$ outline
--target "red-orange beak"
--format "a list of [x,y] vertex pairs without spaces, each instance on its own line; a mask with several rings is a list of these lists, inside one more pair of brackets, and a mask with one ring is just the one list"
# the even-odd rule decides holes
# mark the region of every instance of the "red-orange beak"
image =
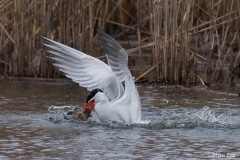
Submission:
[[95,106],[95,100],[94,99],[88,102],[85,102],[83,108],[83,112],[88,112],[90,114],[94,108]]

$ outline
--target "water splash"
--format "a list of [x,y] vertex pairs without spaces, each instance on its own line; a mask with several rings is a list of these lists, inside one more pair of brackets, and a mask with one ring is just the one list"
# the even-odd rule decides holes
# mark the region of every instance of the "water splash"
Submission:
[[152,112],[152,122],[149,126],[151,128],[161,129],[162,128],[194,128],[198,127],[209,128],[240,128],[240,110],[234,109],[211,108],[207,106],[202,107],[204,108],[198,109],[185,108],[167,109],[163,109],[156,111]]
[[62,112],[68,110],[72,110],[77,106],[50,106],[48,109],[49,112],[54,113]]
[[224,115],[220,114],[218,116],[215,111],[214,113],[214,111],[209,108],[211,107],[205,106],[201,109],[196,114],[195,113],[196,117],[205,122],[213,123],[215,122],[219,122],[221,117]]
[[240,126],[240,119],[239,114],[240,116],[240,110],[223,108],[211,108],[207,106],[204,106],[204,107],[194,114],[194,116],[200,120],[197,121],[199,121],[198,125],[202,126],[220,128],[239,128]]
[[[240,110],[236,109],[216,108],[210,108],[209,106],[205,106],[199,109],[193,108],[175,108],[167,109],[145,108],[143,110],[143,119],[141,123],[137,124],[127,125],[123,123],[111,122],[103,124],[99,120],[95,114],[90,118],[86,121],[91,125],[102,125],[111,128],[117,128],[128,129],[134,127],[152,129],[156,130],[157,129],[165,129],[188,128],[188,129],[193,128],[199,127],[206,128],[240,128]],[[50,106],[48,110],[52,113],[50,121],[57,122],[72,119],[63,114],[70,110],[72,110],[77,106]]]
[[55,123],[60,123],[63,121],[63,117],[66,120],[70,120],[72,119],[72,115],[68,115],[67,112],[74,110],[74,108],[77,106],[50,106],[48,109],[48,110],[51,114],[48,119],[50,120],[48,121],[51,121]]

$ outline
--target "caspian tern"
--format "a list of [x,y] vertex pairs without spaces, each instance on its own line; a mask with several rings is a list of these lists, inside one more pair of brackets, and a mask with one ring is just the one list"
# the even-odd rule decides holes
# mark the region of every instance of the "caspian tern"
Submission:
[[44,42],[43,44],[44,48],[49,55],[48,57],[54,61],[53,65],[59,68],[59,70],[65,73],[66,77],[70,78],[81,86],[87,88],[87,90],[92,91],[82,109],[90,115],[93,109],[101,122],[115,121],[129,124],[141,122],[141,107],[139,95],[132,76],[128,67],[128,56],[126,51],[110,36],[102,31],[98,31],[101,47],[105,53],[108,61],[108,65],[102,61],[98,59],[76,50],[58,42],[42,37]]

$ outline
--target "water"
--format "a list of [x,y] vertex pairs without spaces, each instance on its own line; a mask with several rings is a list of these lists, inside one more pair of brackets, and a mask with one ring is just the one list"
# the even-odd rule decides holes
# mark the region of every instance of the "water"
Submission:
[[127,125],[113,122],[104,124],[96,121],[93,116],[92,120],[85,122],[64,119],[61,108],[67,107],[80,106],[83,104],[87,95],[87,91],[68,81],[59,81],[51,82],[11,80],[0,79],[0,155],[0,159],[48,159],[52,160],[71,159],[183,159],[240,159],[240,98],[237,94],[240,90],[239,86],[232,88],[211,88],[214,90],[204,90],[197,87],[189,89],[172,86],[148,87],[150,86],[138,86],[139,93],[141,97],[142,105],[142,119],[150,123]]

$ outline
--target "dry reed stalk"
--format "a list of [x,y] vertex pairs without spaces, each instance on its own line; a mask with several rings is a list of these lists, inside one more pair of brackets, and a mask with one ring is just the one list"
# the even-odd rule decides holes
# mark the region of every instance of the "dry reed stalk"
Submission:
[[198,77],[201,83],[205,90],[206,88],[207,90],[207,87],[205,83],[201,77],[197,75],[197,79]]
[[[168,74],[172,72],[168,70],[174,68],[172,64],[175,58],[177,59],[175,73],[174,80],[178,81],[182,76],[182,79],[186,80],[188,75],[191,71],[191,66],[187,65],[189,62],[193,60],[194,66],[197,67],[196,60],[191,58],[193,57],[189,55],[189,42],[190,42],[188,37],[192,35],[197,33],[204,32],[204,37],[206,41],[213,40],[211,47],[213,49],[215,37],[219,37],[218,45],[226,47],[226,42],[224,36],[229,32],[225,32],[224,27],[229,28],[230,24],[231,23],[239,19],[239,14],[234,10],[233,5],[236,1],[227,2],[225,1],[222,2],[218,1],[218,3],[211,1],[210,3],[210,7],[207,11],[204,6],[200,6],[199,1],[186,1],[188,2],[178,1],[177,9],[174,10],[179,12],[177,14],[171,14],[172,12],[169,13],[169,9],[176,8],[174,5],[172,7],[168,7],[172,5],[169,1],[155,1],[156,5],[152,8],[156,17],[153,23],[157,25],[153,26],[158,30],[154,34],[160,33],[158,32],[162,27],[164,35],[157,38],[155,35],[155,40],[159,41],[161,38],[163,43],[156,44],[155,48],[155,52],[162,52],[161,55],[163,55],[163,64],[165,64],[161,66],[165,69],[158,71],[164,73],[167,71]],[[193,8],[196,6],[200,8],[200,12],[195,12],[199,14],[202,12],[211,18],[207,21],[203,22],[196,19],[197,23],[193,20],[195,15],[197,17],[193,12]],[[178,32],[173,32],[177,29],[171,29],[174,25],[165,26],[168,23],[164,23],[164,25],[158,25],[166,19],[171,22],[173,18],[178,27]],[[167,55],[168,51],[168,47],[171,47],[171,52],[174,53],[174,49],[176,45],[176,43],[180,43],[180,50],[175,49],[177,53],[181,53],[179,58],[177,54],[174,58],[170,55]],[[163,6],[164,13],[165,17],[161,16],[162,13],[159,14],[159,6]],[[209,54],[208,59],[207,57],[209,67],[210,65],[213,54]],[[207,59],[201,55],[197,53],[193,55],[205,60]],[[223,27],[223,32],[216,31],[217,27]],[[220,11],[221,6],[225,6],[224,10],[226,11],[225,13]],[[183,22],[179,21],[179,19],[182,15]],[[195,78],[197,74],[197,70],[195,68]],[[171,78],[172,74],[169,75],[165,77]],[[169,37],[169,33],[173,33],[171,37]],[[205,0],[204,4],[209,4]],[[160,23],[156,20],[160,18]],[[170,64],[170,68],[168,69],[168,63]],[[224,20],[227,14],[228,18]],[[171,16],[178,15],[174,18]],[[219,39],[223,37],[223,40]],[[158,48],[161,48],[163,48],[159,50]],[[153,10],[156,9],[157,11]]]
[[4,64],[8,65],[8,63],[3,61],[4,60],[0,60],[0,63],[4,63]]
[[12,37],[6,30],[2,24],[0,22],[0,26],[2,29],[6,34],[11,41],[15,44],[15,42]]
[[[226,53],[221,64],[221,67],[219,68],[223,68],[223,67],[225,63],[226,59],[230,53],[230,52],[232,48],[230,47],[226,50],[228,51]],[[232,46],[236,39],[239,33],[239,29],[235,34],[235,35],[232,40],[230,44],[230,45],[231,47]],[[231,68],[231,65],[230,66]]]
[[[127,50],[129,53],[138,52],[139,58],[134,60],[139,69],[135,76],[137,77],[153,67],[150,67],[145,70],[143,64],[151,64],[142,57],[147,56],[148,48],[152,49],[152,59],[151,66],[157,66],[148,73],[150,80],[165,80],[171,83],[193,82],[199,81],[198,75],[206,82],[205,76],[210,81],[218,81],[222,78],[224,81],[226,76],[218,71],[219,67],[224,71],[224,66],[232,65],[238,63],[236,60],[232,61],[237,55],[231,52],[231,44],[236,42],[240,35],[233,35],[239,27],[240,23],[240,2],[237,0],[204,1],[192,0],[183,1],[165,0],[158,0],[154,1],[142,0],[135,1],[121,0],[84,0],[80,1],[76,0],[69,1],[55,0],[50,1],[44,0],[40,1],[36,0],[4,0],[0,5],[0,72],[5,72],[0,74],[7,74],[15,76],[29,76],[50,77],[60,76],[64,75],[51,65],[51,61],[47,60],[40,50],[40,43],[39,36],[43,35],[82,51],[89,53],[97,57],[102,56],[95,47],[97,40],[95,33],[95,29],[99,28],[107,32],[118,40],[128,40],[130,34],[137,41],[138,46],[132,46]],[[210,44],[210,49],[206,50],[202,49],[205,44]],[[206,64],[203,69],[199,68],[202,64]],[[218,54],[217,55],[214,48],[218,48]]]
[[[139,80],[148,74],[152,71],[158,66],[156,65],[160,65],[158,64],[156,64],[153,66],[145,72],[135,79],[135,82],[139,81]],[[161,63],[160,61],[159,63]]]
[[[141,49],[140,48],[139,46],[134,48],[128,49],[126,50],[128,54],[133,53]],[[141,46],[142,49],[146,48],[153,47],[155,46],[155,42],[151,42],[147,44]]]
[[164,3],[164,10],[163,14],[164,12],[163,18],[164,16],[164,25],[163,23],[164,29],[164,33],[163,31],[164,37],[163,49],[162,52],[163,50],[163,55],[162,60],[163,58],[162,69],[162,75],[161,79],[166,80],[167,80],[168,72],[167,73],[168,66],[167,68],[168,64],[168,59],[167,61],[169,41],[168,42],[169,33],[168,35],[169,31],[169,27],[171,27],[167,25],[169,25],[168,21],[169,17],[169,11],[168,9],[169,5],[167,0],[165,0]]

